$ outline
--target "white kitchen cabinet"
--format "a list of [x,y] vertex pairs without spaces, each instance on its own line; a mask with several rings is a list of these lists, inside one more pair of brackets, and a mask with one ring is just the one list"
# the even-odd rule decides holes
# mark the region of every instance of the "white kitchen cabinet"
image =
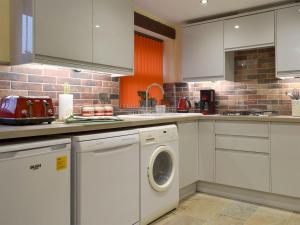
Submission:
[[271,165],[272,187],[272,192],[278,194],[290,196],[295,197],[300,197],[300,177],[299,173],[300,169],[300,137],[299,139],[300,131],[300,124],[289,124],[271,123]]
[[213,80],[224,79],[225,73],[225,61],[223,39],[223,21],[214,22],[201,24],[197,24],[189,26],[183,28],[182,35],[182,74],[183,80],[187,81],[200,80],[206,81]]
[[216,148],[218,149],[222,149],[235,150],[249,152],[266,153],[270,153],[269,144],[269,138],[253,137],[240,136],[220,135],[216,135]]
[[198,121],[192,121],[194,122],[180,123],[178,124],[179,142],[179,172],[180,188],[182,188],[194,183],[194,182],[198,181]]
[[270,46],[274,46],[275,30],[275,15],[274,11],[270,11],[272,12],[268,12],[247,16],[230,19],[224,21],[224,42],[225,50],[230,51],[230,50],[252,48]]
[[270,192],[270,152],[269,129],[269,123],[248,121],[217,121],[215,124],[216,141],[215,145],[216,151],[215,174],[216,178],[215,179],[216,183],[237,187],[267,192]]
[[127,68],[129,71],[133,69],[134,53],[134,23],[133,0],[93,0],[93,63],[97,64],[114,66],[115,67]]
[[81,69],[86,69],[115,74],[125,75],[132,74],[133,70],[134,36],[134,23],[133,0],[40,0],[36,1],[32,0],[11,0],[11,64],[16,65],[32,63],[38,63],[62,66]]
[[299,76],[300,72],[300,11],[300,6],[293,7],[281,9],[276,12],[276,18],[277,22],[276,27],[276,48],[277,66],[278,76],[280,77],[289,76],[287,77],[293,76],[290,74],[295,74]]
[[92,0],[39,0],[34,2],[35,4],[34,18],[35,30],[35,54],[40,55],[88,62],[92,62],[92,17],[93,13]]
[[198,167],[199,169],[198,173],[200,182],[201,181],[212,182],[214,182],[214,152],[215,143],[214,145],[215,140],[214,127],[214,121],[199,121],[199,137],[198,135],[199,143],[199,163]]
[[217,149],[216,152],[216,183],[232,186],[254,190],[257,190],[266,192],[270,192],[270,162],[268,154],[261,154],[249,152],[236,151]]
[[264,122],[241,121],[240,121],[217,121],[215,125],[215,131],[217,135],[229,135],[236,136],[255,137],[269,137],[269,124]]

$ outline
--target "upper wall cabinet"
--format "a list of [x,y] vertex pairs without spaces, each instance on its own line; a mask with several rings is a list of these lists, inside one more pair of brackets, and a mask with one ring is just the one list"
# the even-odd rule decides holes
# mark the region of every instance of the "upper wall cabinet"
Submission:
[[9,0],[1,0],[0,3],[0,47],[0,63],[8,63],[10,58],[9,53]]
[[93,29],[93,63],[118,67],[126,68],[129,70],[133,68],[134,52],[134,21],[133,2],[130,0],[93,0],[93,20],[94,24]]
[[220,80],[224,79],[225,73],[225,61],[223,39],[223,21],[199,24],[188,26],[183,28],[182,39],[182,74],[183,80],[188,81],[199,81]]
[[21,64],[34,62],[39,63],[48,64],[100,71],[104,72],[122,74],[130,74],[133,70],[134,35],[133,4],[132,0],[40,0],[36,1],[32,0],[11,0],[11,29],[12,45],[11,50],[12,60],[12,64]]
[[92,0],[39,0],[35,2],[35,12],[34,16],[35,26],[35,54],[41,57],[43,56],[56,57],[65,59],[82,61],[87,62],[92,62],[92,17],[93,13]]
[[277,59],[277,66],[278,76],[281,77],[288,76],[286,77],[295,76],[299,76],[300,74],[300,13],[300,5],[295,7],[281,9],[276,12],[277,19],[276,40],[276,45],[277,53],[276,51]]
[[227,51],[243,49],[255,48],[260,47],[273,46],[274,44],[275,28],[274,30],[275,24],[275,18],[274,11],[264,13],[247,16],[232,19],[224,20],[224,40],[225,50]]

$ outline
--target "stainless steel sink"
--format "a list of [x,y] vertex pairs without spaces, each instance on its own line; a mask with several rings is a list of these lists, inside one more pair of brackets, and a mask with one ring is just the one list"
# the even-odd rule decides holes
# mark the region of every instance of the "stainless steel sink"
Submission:
[[143,119],[160,118],[177,117],[191,116],[194,115],[202,115],[199,113],[145,113],[143,114],[135,114],[123,115],[119,116],[120,118],[125,119]]

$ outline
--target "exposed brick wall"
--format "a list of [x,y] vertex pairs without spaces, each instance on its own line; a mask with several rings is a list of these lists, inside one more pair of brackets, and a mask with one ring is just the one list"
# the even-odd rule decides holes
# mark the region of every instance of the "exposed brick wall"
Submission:
[[163,85],[166,91],[166,98],[170,103],[171,105],[175,105],[179,97],[187,96],[193,101],[199,101],[200,97],[200,90],[203,89],[210,88],[215,89],[217,97],[217,108],[220,113],[227,110],[249,110],[253,109],[272,110],[279,111],[280,114],[285,115],[291,115],[291,102],[288,96],[286,96],[286,92],[295,88],[300,90],[300,79],[290,79],[280,80],[275,78],[275,52],[274,48],[266,48],[264,49],[259,49],[236,52],[235,55],[235,82],[222,81],[214,82],[177,83],[167,84]]
[[99,95],[102,93],[107,94],[110,99],[112,104],[117,108],[119,105],[119,79],[110,77],[110,76],[103,74],[87,72],[75,72],[69,69],[57,67],[36,65],[26,65],[21,66],[0,66],[0,98],[7,95],[40,96],[49,96],[53,99],[56,109],[57,114],[58,98],[59,94],[63,93],[64,83],[69,83],[70,85],[71,92],[74,96],[74,114],[81,114],[81,106],[88,106],[99,103]]
[[[165,94],[165,98],[171,107],[175,107],[179,97],[188,96],[194,102],[200,100],[200,89],[212,88],[216,90],[217,100],[217,108],[219,112],[229,110],[254,109],[275,110],[284,115],[291,115],[291,100],[286,96],[286,92],[295,88],[300,90],[300,79],[290,79],[280,80],[275,78],[275,52],[274,48],[266,48],[236,52],[235,57],[235,82],[222,81],[212,82],[170,83],[164,84]],[[87,72],[78,73],[68,69],[57,67],[41,66],[35,65],[33,66],[0,66],[0,98],[6,95],[33,95],[42,96],[46,95],[53,98],[55,106],[58,106],[57,98],[59,94],[63,92],[63,84],[67,82],[71,85],[71,91],[74,95],[74,112],[79,115],[81,106],[95,104],[99,102],[99,94],[103,93],[109,96],[113,105],[117,108],[119,107],[119,80],[103,74]]]

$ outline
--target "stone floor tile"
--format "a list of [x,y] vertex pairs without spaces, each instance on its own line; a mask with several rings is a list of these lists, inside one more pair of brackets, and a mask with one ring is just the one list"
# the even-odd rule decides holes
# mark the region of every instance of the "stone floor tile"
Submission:
[[208,220],[207,221],[204,225],[243,225],[244,223],[243,221],[232,217],[219,214],[216,215],[216,216]]
[[230,203],[227,207],[222,210],[220,214],[233,217],[241,220],[246,221],[250,216],[254,214],[258,207],[255,205],[247,203],[235,201],[235,202]]
[[222,210],[227,205],[231,203],[231,202],[226,199],[210,196],[202,196],[196,195],[197,200],[183,210],[181,213],[182,214],[196,218],[200,219],[205,220],[209,219],[213,217]]
[[292,213],[286,211],[280,210],[264,207],[259,207],[253,215],[246,221],[245,225],[286,225],[292,214]]
[[203,225],[205,221],[192,217],[184,215],[180,214],[182,215],[177,215],[175,216],[171,219],[165,223],[161,224],[164,225]]
[[286,225],[300,225],[300,214],[293,213],[288,221]]

